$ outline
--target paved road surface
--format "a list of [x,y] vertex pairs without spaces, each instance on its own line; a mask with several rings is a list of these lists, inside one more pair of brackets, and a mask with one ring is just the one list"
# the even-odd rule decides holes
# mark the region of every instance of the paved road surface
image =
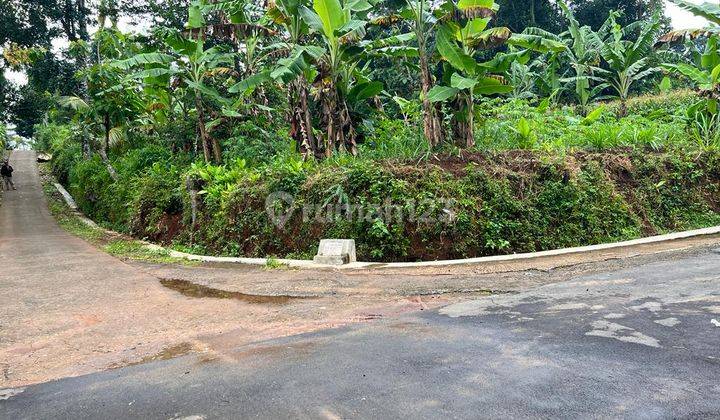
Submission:
[[[363,320],[367,313],[404,312],[417,310],[424,305],[399,296],[376,296],[359,301],[356,296],[332,296],[274,304],[260,304],[234,299],[202,299],[184,296],[162,285],[160,279],[142,266],[130,265],[106,254],[59,228],[49,212],[32,152],[14,152],[12,158],[18,190],[7,192],[0,207],[0,345],[0,390],[67,377],[86,374],[188,351],[222,353],[226,347],[316,330]],[[274,276],[273,271],[240,269],[225,269],[225,276],[242,284],[242,278],[256,276],[259,280]],[[200,273],[207,273],[208,268],[196,267]]]
[[[420,418],[535,417],[720,418],[720,254],[703,249],[681,259],[649,263],[601,274],[579,276],[568,282],[542,286],[521,293],[498,295],[454,304],[436,311],[423,311],[373,323],[238,346],[219,355],[194,354],[170,360],[159,361],[21,388],[0,390],[0,418],[183,418],[257,417],[262,418],[379,418],[416,417]],[[8,247],[4,231],[0,251],[3,261],[21,259],[23,246],[36,253],[63,233],[56,231],[46,240],[44,231],[49,225],[38,231],[37,243]],[[0,228],[18,229],[5,224],[27,210],[3,206],[0,211]],[[78,252],[84,252],[84,243],[77,241]]]

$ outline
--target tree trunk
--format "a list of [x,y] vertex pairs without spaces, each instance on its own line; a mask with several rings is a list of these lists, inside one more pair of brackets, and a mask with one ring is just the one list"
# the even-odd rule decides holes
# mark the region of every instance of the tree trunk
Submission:
[[470,148],[475,145],[474,134],[474,105],[472,95],[458,98],[454,101],[455,113],[452,122],[453,135],[454,141],[458,147],[466,148]]
[[105,144],[104,146],[107,154],[110,148],[110,136],[111,126],[110,117],[108,113],[105,113],[103,120],[103,124],[105,132]]
[[212,159],[211,147],[209,140],[209,136],[206,129],[205,122],[205,118],[203,105],[198,92],[196,90],[195,95],[195,99],[196,107],[198,115],[198,126],[204,154],[205,162],[210,163]]
[[90,145],[89,134],[86,128],[82,128],[81,135],[82,148],[83,154],[83,158],[87,160],[91,157],[92,153]]
[[111,177],[114,181],[118,181],[118,177],[117,173],[111,164],[108,157],[110,146],[110,139],[111,123],[109,114],[105,113],[103,117],[104,135],[104,145],[100,149],[99,154],[109,173]]
[[296,143],[297,150],[303,155],[305,159],[311,157],[318,157],[318,149],[312,127],[312,123],[308,103],[308,96],[306,87],[302,78],[297,78],[289,87],[288,96],[289,100],[290,134]]
[[619,112],[619,118],[625,118],[627,115],[628,111],[627,102],[627,98],[621,98],[621,104]]
[[78,37],[82,40],[89,41],[90,38],[88,28],[88,18],[89,11],[86,7],[85,0],[78,0],[77,5],[77,22],[78,28],[77,33]]
[[337,110],[337,92],[334,85],[325,88],[325,92],[323,92],[323,117],[326,128],[325,131],[324,147],[325,157],[327,158],[331,157],[338,143],[338,138],[340,135],[341,129],[338,125]]
[[427,55],[424,46],[423,42],[419,49],[419,55],[422,79],[423,111],[423,117],[424,135],[431,148],[437,147],[443,140],[442,125],[435,107],[428,99],[428,93],[431,89],[433,84],[432,78],[430,74]]
[[111,164],[105,150],[101,149],[99,152],[99,154],[108,171],[109,174],[113,180],[113,181],[117,182],[118,181],[118,177],[117,173]]
[[211,137],[211,143],[213,147],[214,162],[219,165],[222,164],[223,160],[222,155],[222,147],[217,137]]
[[325,132],[324,147],[325,157],[331,157],[335,150],[342,147],[354,156],[358,153],[356,140],[357,136],[347,103],[341,97],[334,79],[333,82],[325,84],[322,88],[320,95],[323,113],[322,118],[322,123]]
[[357,156],[358,152],[356,139],[357,135],[351,118],[349,109],[345,100],[342,100],[342,108],[340,125],[342,128],[342,132],[343,136],[342,139],[345,149],[350,152],[353,156]]
[[467,96],[467,103],[466,108],[467,112],[466,123],[467,127],[466,129],[465,148],[471,148],[475,146],[474,131],[474,98],[472,92]]
[[309,107],[308,98],[308,91],[304,79],[300,81],[300,107],[301,121],[304,121],[304,127],[309,147],[314,157],[318,157],[320,153],[317,139],[315,137],[313,130],[312,118]]
[[529,26],[534,27],[536,26],[536,21],[535,6],[535,2],[536,1],[532,0],[530,2],[529,10],[530,14],[530,19]]

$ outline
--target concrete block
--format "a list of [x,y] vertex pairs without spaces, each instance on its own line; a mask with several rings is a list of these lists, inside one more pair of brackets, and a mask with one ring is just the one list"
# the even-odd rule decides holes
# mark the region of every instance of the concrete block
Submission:
[[357,261],[356,255],[355,240],[337,239],[323,239],[320,243],[318,253],[314,259],[315,263],[326,265],[343,265],[355,262]]

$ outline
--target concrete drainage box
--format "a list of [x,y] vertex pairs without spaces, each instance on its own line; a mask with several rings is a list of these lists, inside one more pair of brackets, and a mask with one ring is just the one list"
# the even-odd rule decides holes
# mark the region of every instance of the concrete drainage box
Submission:
[[355,241],[353,240],[337,239],[323,239],[320,243],[318,253],[314,258],[314,262],[318,264],[329,265],[343,265],[355,262],[357,261],[356,254]]

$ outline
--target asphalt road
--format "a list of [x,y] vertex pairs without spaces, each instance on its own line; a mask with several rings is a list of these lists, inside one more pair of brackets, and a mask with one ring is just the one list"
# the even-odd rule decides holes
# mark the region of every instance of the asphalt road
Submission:
[[652,263],[613,272],[578,277],[568,282],[539,287],[522,293],[492,296],[398,318],[240,347],[216,359],[200,354],[134,366],[76,378],[0,392],[0,418],[13,418],[200,418],[247,417],[270,418],[534,418],[539,417],[720,418],[720,255],[709,250],[678,260]]

